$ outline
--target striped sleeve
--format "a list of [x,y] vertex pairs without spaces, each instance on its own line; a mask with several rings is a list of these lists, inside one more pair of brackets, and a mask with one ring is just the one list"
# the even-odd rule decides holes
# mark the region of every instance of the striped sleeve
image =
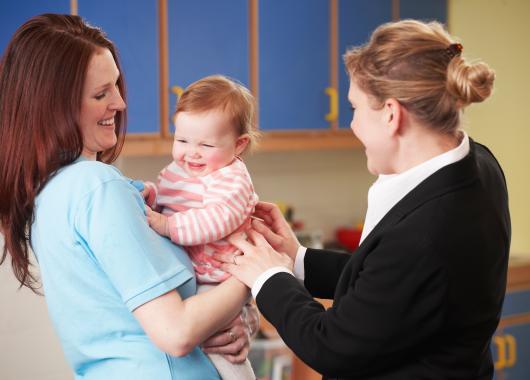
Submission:
[[228,168],[223,168],[211,176],[203,198],[204,208],[192,208],[182,212],[177,212],[169,218],[169,227],[171,240],[177,244],[186,245],[194,245],[210,243],[222,239],[238,229],[251,215],[258,200],[247,172],[238,169]]

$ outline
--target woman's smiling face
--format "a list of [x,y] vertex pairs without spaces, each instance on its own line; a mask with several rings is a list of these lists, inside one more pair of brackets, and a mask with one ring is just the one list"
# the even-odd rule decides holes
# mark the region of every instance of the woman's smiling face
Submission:
[[111,53],[108,49],[99,49],[92,57],[88,66],[83,92],[80,112],[78,120],[83,138],[83,148],[82,155],[89,159],[96,159],[97,153],[111,148],[116,144],[117,140],[115,129],[115,117],[117,113],[125,109],[126,105],[121,96],[117,83],[120,74],[113,57]]

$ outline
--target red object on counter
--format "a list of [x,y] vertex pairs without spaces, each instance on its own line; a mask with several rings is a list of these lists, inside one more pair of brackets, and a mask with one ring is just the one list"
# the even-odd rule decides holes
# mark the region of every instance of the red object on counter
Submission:
[[341,227],[336,230],[336,237],[337,241],[347,249],[352,251],[356,249],[359,245],[360,240],[362,232],[362,230],[358,228],[348,227]]

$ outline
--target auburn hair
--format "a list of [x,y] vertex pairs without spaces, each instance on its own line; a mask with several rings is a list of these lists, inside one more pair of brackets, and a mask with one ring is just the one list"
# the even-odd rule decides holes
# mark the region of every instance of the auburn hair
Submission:
[[461,55],[450,48],[456,42],[439,22],[424,23],[414,20],[403,20],[380,25],[373,33],[367,44],[349,49],[344,56],[345,66],[352,80],[371,97],[374,109],[382,107],[385,100],[392,98],[397,100],[423,124],[445,133],[453,134],[459,129],[462,109],[471,103],[483,101],[492,93],[495,72],[482,62],[469,63]]
[[250,139],[247,148],[251,148],[255,146],[260,135],[257,130],[256,121],[256,102],[254,97],[246,87],[236,81],[221,75],[211,75],[203,78],[189,85],[178,99],[176,107],[175,116],[180,112],[185,112],[198,113],[218,110],[228,115],[228,120],[235,130],[236,134],[239,136],[246,134]]
[[[29,249],[31,244],[30,230],[34,214],[35,198],[51,177],[61,168],[72,163],[80,156],[83,146],[83,138],[78,122],[81,106],[83,88],[89,63],[96,51],[103,48],[110,50],[121,73],[117,52],[113,44],[100,29],[88,25],[79,16],[52,14],[43,14],[32,18],[19,27],[11,39],[0,60],[0,168],[0,224],[5,243],[0,260],[1,265],[10,254],[13,271],[20,284],[36,291],[39,282],[30,269]],[[109,150],[98,152],[97,159],[108,164],[116,159],[123,145],[126,128],[126,113],[122,111],[115,116],[117,144]],[[125,101],[125,79],[120,75],[117,85]]]

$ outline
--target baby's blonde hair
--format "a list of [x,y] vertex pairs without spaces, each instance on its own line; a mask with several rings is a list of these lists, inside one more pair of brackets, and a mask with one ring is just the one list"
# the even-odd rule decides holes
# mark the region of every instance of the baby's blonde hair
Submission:
[[229,121],[234,127],[238,136],[247,134],[250,139],[247,149],[255,146],[259,135],[256,124],[256,102],[254,97],[246,87],[236,81],[221,75],[213,75],[201,79],[188,86],[177,101],[175,116],[180,112],[185,112],[200,113],[214,110],[218,110],[228,115]]
[[344,56],[345,65],[351,79],[364,91],[370,95],[374,108],[382,107],[386,99],[394,98],[415,116],[419,122],[427,126],[449,134],[455,133],[460,126],[461,110],[471,103],[484,101],[491,94],[495,75],[488,65],[482,62],[468,63],[460,54],[449,47],[456,42],[439,22],[424,23],[414,20],[403,20],[382,25],[375,30],[367,44],[348,50]]

